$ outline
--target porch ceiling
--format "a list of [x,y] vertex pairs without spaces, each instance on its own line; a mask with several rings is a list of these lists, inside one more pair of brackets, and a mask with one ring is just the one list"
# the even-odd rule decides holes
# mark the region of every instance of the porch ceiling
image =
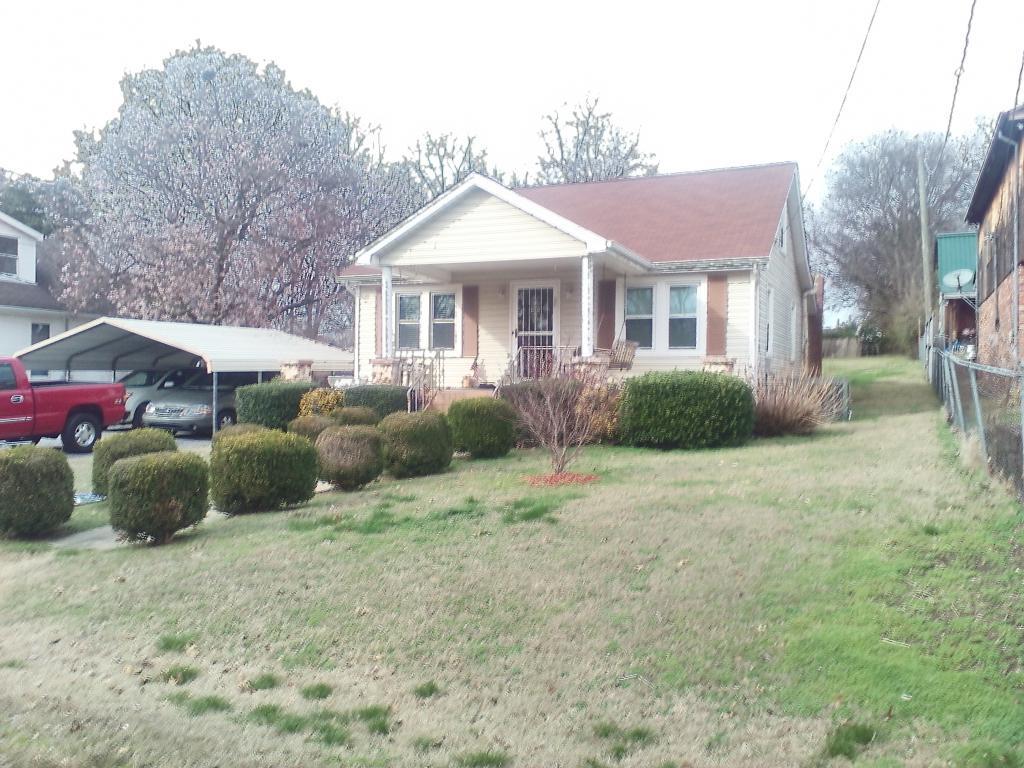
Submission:
[[[516,279],[534,279],[569,272],[581,272],[581,257],[540,257],[542,258],[475,262],[470,265],[464,262],[409,266],[405,265],[393,267],[395,279],[420,280],[432,282],[463,282],[468,279],[477,279],[481,277]],[[634,263],[614,253],[604,252],[593,256],[596,274],[629,275],[643,274],[647,272]]]

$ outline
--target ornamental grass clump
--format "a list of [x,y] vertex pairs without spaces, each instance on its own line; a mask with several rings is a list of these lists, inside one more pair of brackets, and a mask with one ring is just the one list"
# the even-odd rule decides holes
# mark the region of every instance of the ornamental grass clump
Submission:
[[763,437],[810,434],[820,426],[836,419],[843,407],[841,390],[832,380],[804,373],[759,377],[751,382],[755,404],[754,434]]

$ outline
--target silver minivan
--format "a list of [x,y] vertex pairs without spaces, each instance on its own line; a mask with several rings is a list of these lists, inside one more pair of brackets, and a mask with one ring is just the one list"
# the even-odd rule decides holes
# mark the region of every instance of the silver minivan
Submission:
[[[212,432],[213,405],[213,375],[208,373],[192,371],[192,376],[179,386],[157,393],[145,408],[142,420],[144,427],[163,428],[174,432],[203,433]],[[277,376],[279,371],[270,371],[260,375],[255,372],[223,372],[218,375],[217,400],[217,418],[218,428],[236,423],[235,391],[239,386],[254,384],[259,380],[268,381]]]
[[118,381],[126,386],[125,414],[121,423],[138,427],[142,426],[144,411],[149,402],[162,391],[180,387],[184,381],[197,373],[195,368],[166,370],[133,370]]

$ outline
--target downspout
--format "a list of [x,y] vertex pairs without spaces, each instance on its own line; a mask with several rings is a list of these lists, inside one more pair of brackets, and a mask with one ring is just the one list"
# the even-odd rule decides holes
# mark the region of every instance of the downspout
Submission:
[[1013,346],[1015,369],[1020,367],[1020,353],[1018,339],[1018,334],[1020,318],[1019,223],[1020,174],[1019,159],[1019,144],[1003,134],[1001,130],[997,130],[996,139],[1012,147],[1013,153],[1013,164],[1016,181],[1014,193],[1013,220],[1013,288],[1014,320],[1011,335]]

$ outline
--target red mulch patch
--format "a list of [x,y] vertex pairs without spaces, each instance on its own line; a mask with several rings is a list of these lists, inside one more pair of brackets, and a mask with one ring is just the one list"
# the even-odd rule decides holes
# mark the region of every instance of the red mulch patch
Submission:
[[580,485],[592,483],[598,480],[598,476],[594,474],[588,474],[568,472],[550,474],[527,476],[526,481],[530,486],[537,487],[555,487],[569,485]]

